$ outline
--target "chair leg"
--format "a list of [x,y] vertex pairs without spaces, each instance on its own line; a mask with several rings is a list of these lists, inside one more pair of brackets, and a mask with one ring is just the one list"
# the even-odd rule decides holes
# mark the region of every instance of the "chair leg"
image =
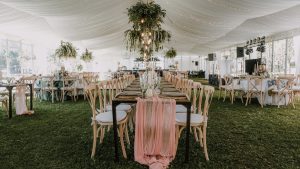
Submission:
[[125,159],[127,159],[127,158],[124,142],[124,127],[125,125],[124,124],[120,124],[119,127],[119,131],[121,146],[122,152]]
[[247,97],[246,100],[245,106],[247,106],[248,105],[249,95],[248,93],[246,96]]
[[92,152],[91,157],[92,159],[95,155],[96,148],[97,138],[97,124],[93,124],[93,141]]
[[235,95],[234,91],[232,91],[231,94],[231,104],[233,104],[234,99]]
[[65,91],[63,89],[61,95],[62,103],[64,103]]
[[175,127],[175,144],[176,148],[177,148],[179,140],[179,127],[177,124]]
[[225,102],[226,97],[227,93],[227,90],[224,90],[224,93],[223,102]]
[[203,147],[203,136],[201,128],[202,127],[198,128],[197,128],[199,132],[199,134],[200,146]]
[[292,92],[291,97],[291,102],[294,109],[295,109],[294,100],[294,94]]
[[196,141],[198,142],[199,140],[197,135],[197,131],[195,127],[193,127],[194,136]]
[[264,108],[265,100],[265,98],[263,94],[261,94],[261,108]]
[[243,94],[239,94],[241,95],[240,99],[241,97],[241,102],[244,103],[243,98]]
[[54,103],[54,91],[52,91],[51,94],[52,99],[52,103]]
[[209,160],[207,148],[206,131],[206,126],[203,126],[203,144],[205,157],[208,162]]
[[103,143],[104,136],[105,132],[105,128],[99,127],[97,131],[98,136],[99,138],[100,144]]
[[127,143],[130,145],[130,141],[128,131],[128,124],[126,122],[125,131],[125,135]]

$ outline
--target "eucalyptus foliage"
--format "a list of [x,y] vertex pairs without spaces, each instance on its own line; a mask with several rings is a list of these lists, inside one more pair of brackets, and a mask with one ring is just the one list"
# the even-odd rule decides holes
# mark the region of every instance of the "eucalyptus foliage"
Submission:
[[71,44],[73,43],[61,41],[61,43],[59,47],[60,48],[57,48],[55,52],[55,56],[59,57],[60,58],[76,58],[77,54],[76,48]]

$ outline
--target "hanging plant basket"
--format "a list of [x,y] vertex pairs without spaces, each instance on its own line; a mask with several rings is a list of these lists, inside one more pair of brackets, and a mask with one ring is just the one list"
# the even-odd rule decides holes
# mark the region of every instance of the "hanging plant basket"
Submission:
[[89,52],[87,48],[85,51],[81,56],[81,60],[86,61],[84,62],[89,62],[93,59],[92,52]]
[[61,41],[61,43],[59,47],[60,48],[57,48],[55,52],[55,56],[57,56],[59,58],[76,58],[77,54],[76,48],[71,44],[73,43]]
[[171,58],[169,59],[174,58],[175,58],[177,54],[176,50],[173,48],[172,48],[168,50],[165,55],[166,58]]
[[[148,56],[148,59],[152,55],[153,51],[158,51],[164,48],[162,44],[166,41],[170,41],[172,35],[167,31],[162,29],[161,26],[163,20],[166,15],[166,11],[159,5],[153,2],[148,3],[144,3],[140,1],[134,5],[127,9],[128,13],[129,23],[133,24],[131,29],[125,31],[126,48],[131,51],[140,50],[142,55]],[[145,43],[145,36],[147,36],[147,40]]]
[[78,72],[79,70],[79,72],[83,70],[83,66],[80,64],[76,66],[77,70]]

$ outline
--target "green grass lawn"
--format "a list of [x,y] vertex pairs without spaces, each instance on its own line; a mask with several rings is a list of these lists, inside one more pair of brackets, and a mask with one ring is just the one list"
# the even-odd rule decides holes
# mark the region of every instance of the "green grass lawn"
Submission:
[[[72,169],[115,168],[148,168],[134,161],[133,152],[133,134],[131,134],[131,141],[132,145],[127,147],[127,153],[130,159],[124,160],[122,157],[120,163],[114,163],[113,134],[113,129],[105,136],[104,144],[98,144],[96,155],[94,161],[90,157],[92,142],[91,113],[87,101],[82,100],[75,103],[70,101],[64,103],[34,102],[34,106],[35,114],[31,116],[14,116],[10,121],[0,108],[0,169],[36,169],[47,168],[51,169],[68,168]],[[296,109],[290,107],[283,107],[279,109],[274,106],[269,106],[262,108],[255,101],[246,108],[240,101],[236,101],[232,106],[228,101],[223,102],[215,97],[210,110],[208,125],[208,150],[210,158],[209,162],[205,161],[204,154],[191,135],[191,145],[190,160],[189,164],[183,163],[184,159],[184,137],[182,137],[177,153],[176,159],[171,163],[170,168],[264,168],[300,168],[300,106],[299,101],[296,105]]]

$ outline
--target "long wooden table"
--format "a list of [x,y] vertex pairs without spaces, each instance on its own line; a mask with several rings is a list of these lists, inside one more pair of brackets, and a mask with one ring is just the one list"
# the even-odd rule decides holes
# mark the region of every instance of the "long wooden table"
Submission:
[[[124,103],[137,103],[137,99],[135,98],[142,97],[142,93],[133,94],[132,90],[136,92],[141,91],[138,80],[135,80],[132,84],[125,88],[123,92],[115,97],[112,101],[113,126],[114,136],[115,157],[115,161],[119,161],[118,140],[117,123],[116,112],[116,108],[119,104]],[[163,80],[161,82],[162,90],[163,92],[158,96],[161,97],[166,97],[171,98],[176,100],[176,104],[185,106],[187,109],[187,124],[186,129],[187,127],[186,134],[186,138],[185,157],[185,162],[189,161],[189,142],[190,129],[189,131],[190,126],[191,106],[191,102],[189,98],[186,96],[182,97],[178,97],[180,96],[180,91],[176,90],[175,86]],[[167,93],[174,92],[175,95],[177,94],[178,96],[168,96],[164,95],[164,90],[166,94]]]
[[[5,87],[8,91],[9,101],[9,105],[8,110],[9,114],[8,115],[10,120],[12,117],[12,89],[18,85],[16,84],[0,84],[0,87]],[[30,83],[26,84],[27,85],[30,87],[30,110],[33,110],[33,84],[28,84]]]

